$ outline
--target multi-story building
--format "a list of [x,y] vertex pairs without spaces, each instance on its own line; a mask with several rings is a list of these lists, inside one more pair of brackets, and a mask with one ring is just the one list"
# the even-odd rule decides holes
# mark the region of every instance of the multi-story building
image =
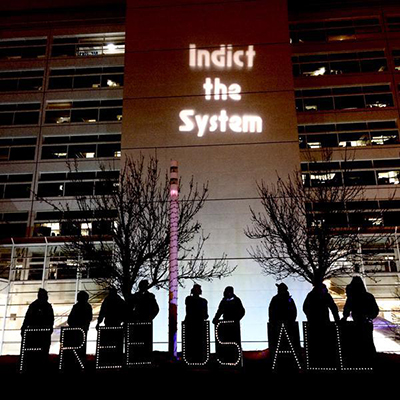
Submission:
[[[36,195],[54,202],[72,200],[74,195],[95,193],[103,173],[99,163],[110,165],[109,174],[116,177],[121,155],[154,154],[165,169],[172,158],[177,160],[184,185],[193,174],[197,182],[209,182],[210,195],[200,217],[205,231],[211,234],[205,253],[211,260],[225,253],[237,269],[229,279],[203,284],[203,293],[209,301],[209,314],[214,314],[224,287],[231,283],[247,309],[242,326],[244,349],[266,348],[267,344],[266,327],[269,300],[275,292],[275,278],[263,276],[247,252],[252,244],[243,232],[250,223],[249,207],[258,208],[256,181],[271,182],[301,167],[306,185],[312,186],[328,179],[349,185],[366,185],[368,200],[356,206],[366,210],[362,218],[355,219],[349,211],[335,222],[341,227],[375,227],[392,231],[393,245],[359,250],[374,254],[373,267],[381,270],[367,285],[380,302],[381,317],[391,321],[396,305],[394,291],[399,284],[400,264],[397,230],[400,212],[400,193],[391,194],[400,180],[399,135],[400,7],[391,1],[338,2],[320,1],[286,2],[282,0],[216,2],[183,0],[171,2],[163,0],[71,1],[67,4],[25,1],[0,6],[0,224],[2,276],[0,298],[2,354],[19,353],[19,329],[28,304],[35,298],[38,287],[47,288],[56,313],[56,329],[64,324],[79,289],[88,289],[96,313],[99,305],[98,289],[89,276],[75,272],[62,252],[63,236],[69,234],[69,228],[46,201],[37,200]],[[154,324],[156,347],[164,349],[167,339],[167,293],[157,292],[161,312]],[[333,149],[328,174],[318,175],[318,165],[309,158],[325,148]],[[302,321],[301,304],[310,286],[301,282],[287,280]],[[348,278],[331,281],[331,288],[340,305]],[[183,320],[186,289],[180,291],[179,319]],[[79,184],[66,163],[78,160]],[[59,330],[55,329],[53,351],[57,351]],[[343,152],[352,153],[351,168]],[[95,330],[89,336],[93,352]],[[96,228],[82,224],[82,231]]]

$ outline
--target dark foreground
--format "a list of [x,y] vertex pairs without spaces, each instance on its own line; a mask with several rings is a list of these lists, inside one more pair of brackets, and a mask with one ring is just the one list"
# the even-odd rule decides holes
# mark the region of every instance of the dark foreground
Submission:
[[134,398],[136,392],[144,389],[148,396],[155,394],[167,394],[172,390],[176,397],[181,398],[195,394],[214,393],[222,394],[233,393],[237,390],[245,388],[250,392],[258,392],[273,388],[296,394],[297,390],[314,390],[317,383],[323,385],[326,389],[330,387],[341,388],[349,383],[353,388],[375,388],[390,385],[398,386],[400,377],[400,355],[378,353],[373,371],[306,371],[304,364],[300,371],[296,368],[283,368],[283,364],[273,372],[269,350],[253,352],[244,352],[243,367],[224,367],[218,364],[214,353],[207,367],[190,367],[180,360],[172,362],[166,353],[154,352],[154,365],[118,370],[96,370],[94,356],[88,357],[85,372],[67,373],[59,370],[59,356],[51,356],[47,372],[40,369],[31,372],[19,373],[19,356],[0,356],[0,374],[3,384],[12,384],[17,391],[25,391],[31,394],[35,392],[46,394],[54,398],[54,394],[83,397],[96,394],[106,398],[129,390]]

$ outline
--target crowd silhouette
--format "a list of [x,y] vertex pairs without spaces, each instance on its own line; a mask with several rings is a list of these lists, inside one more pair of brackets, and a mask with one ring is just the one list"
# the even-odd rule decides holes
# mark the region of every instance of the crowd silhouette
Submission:
[[[343,315],[340,320],[338,306],[323,283],[315,284],[304,300],[303,309],[307,319],[307,333],[313,340],[313,351],[317,354],[327,354],[326,345],[328,338],[334,341],[338,326],[342,329],[344,337],[344,347],[358,352],[357,357],[363,357],[367,363],[376,353],[373,338],[373,320],[379,315],[379,308],[373,295],[367,291],[362,279],[357,275],[346,287],[346,299],[343,309]],[[149,284],[146,279],[139,282],[137,291],[124,300],[119,294],[116,288],[110,287],[107,295],[102,302],[96,325],[97,331],[102,323],[107,327],[122,327],[129,322],[152,322],[160,311],[154,294],[149,292]],[[277,292],[271,299],[268,309],[268,327],[269,347],[273,356],[276,352],[279,340],[284,332],[289,340],[292,352],[300,350],[300,339],[297,318],[297,308],[286,284],[282,282],[276,284]],[[195,283],[185,301],[186,314],[183,322],[185,331],[190,339],[185,343],[193,359],[204,358],[207,345],[208,331],[208,302],[202,295],[202,287]],[[245,309],[240,298],[236,295],[232,286],[227,286],[212,321],[216,331],[216,345],[233,342],[241,349],[240,322],[245,315]],[[45,330],[39,342],[41,360],[43,363],[49,352],[54,322],[54,314],[52,306],[48,300],[48,292],[44,289],[39,289],[36,300],[29,305],[21,329],[21,335],[25,339],[25,331]],[[77,300],[68,316],[67,323],[70,328],[80,328],[86,335],[93,318],[93,312],[88,293],[81,290],[77,296]],[[352,323],[346,322],[351,317]],[[83,352],[87,349],[85,344]]]

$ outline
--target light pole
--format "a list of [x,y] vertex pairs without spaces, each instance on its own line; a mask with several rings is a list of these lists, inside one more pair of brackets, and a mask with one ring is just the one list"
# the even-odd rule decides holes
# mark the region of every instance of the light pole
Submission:
[[178,281],[178,235],[179,213],[178,201],[179,193],[178,170],[178,165],[177,161],[171,160],[170,171],[170,247],[169,270],[169,352],[172,358],[176,360],[177,358],[177,319]]

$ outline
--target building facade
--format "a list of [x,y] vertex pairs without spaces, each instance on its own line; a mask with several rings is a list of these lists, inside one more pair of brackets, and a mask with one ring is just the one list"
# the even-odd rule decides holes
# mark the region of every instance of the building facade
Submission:
[[[376,280],[366,282],[379,301],[382,318],[392,322],[396,303],[393,292],[398,285],[400,270],[397,228],[400,212],[399,193],[391,194],[400,180],[399,135],[400,6],[386,2],[342,3],[305,1],[301,6],[285,1],[198,1],[132,0],[116,2],[86,0],[63,5],[40,2],[3,6],[0,35],[0,218],[2,278],[1,297],[2,355],[19,353],[19,330],[28,304],[35,298],[38,287],[46,287],[57,316],[52,350],[57,353],[57,328],[64,325],[78,290],[89,290],[96,314],[102,296],[86,272],[69,268],[75,262],[62,255],[62,241],[70,228],[44,199],[73,202],[73,195],[98,193],[103,175],[99,162],[110,166],[106,172],[116,178],[121,156],[151,155],[157,157],[162,169],[168,169],[171,159],[177,160],[184,187],[193,175],[196,182],[209,184],[210,194],[200,217],[205,232],[211,234],[205,252],[210,261],[226,253],[230,264],[238,266],[231,278],[202,284],[204,296],[209,300],[209,316],[215,312],[225,286],[232,285],[247,310],[241,326],[244,349],[267,348],[266,324],[268,317],[268,304],[276,290],[274,277],[265,277],[247,252],[253,244],[243,232],[250,223],[249,207],[260,208],[256,182],[273,182],[301,167],[306,185],[312,186],[327,180],[366,187],[369,200],[360,205],[366,212],[356,220],[346,211],[337,226],[374,227],[393,231],[393,245],[359,250],[374,255],[372,268],[380,267]],[[154,324],[155,348],[165,349],[167,338],[167,292],[156,292],[161,311]],[[286,282],[297,304],[300,322],[304,317],[300,308],[310,285],[290,279]],[[318,156],[323,148],[333,150],[328,174],[318,175]],[[340,306],[348,277],[329,282]],[[179,292],[179,321],[184,318],[184,299],[190,289],[190,284]],[[79,166],[79,184],[67,166],[76,160]],[[343,155],[345,150],[354,156],[350,170]],[[95,329],[89,335],[90,351],[94,352]],[[82,224],[82,231],[92,232],[95,227]]]

